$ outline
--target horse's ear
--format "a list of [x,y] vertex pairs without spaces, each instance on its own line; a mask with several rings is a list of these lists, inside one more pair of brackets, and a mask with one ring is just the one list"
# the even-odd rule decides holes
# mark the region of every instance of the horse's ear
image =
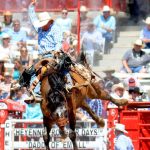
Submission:
[[89,65],[87,61],[85,52],[82,51],[80,54],[78,61],[79,63],[83,65],[88,69],[89,67]]
[[82,51],[80,55],[80,59],[86,59],[86,54]]
[[82,63],[82,62],[86,61],[86,54],[82,51],[79,55],[77,61],[78,62]]

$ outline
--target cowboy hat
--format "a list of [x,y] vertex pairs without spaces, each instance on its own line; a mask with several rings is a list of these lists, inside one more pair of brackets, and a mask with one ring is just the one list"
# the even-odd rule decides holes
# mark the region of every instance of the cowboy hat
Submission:
[[120,132],[128,133],[125,129],[125,125],[118,123],[117,123],[115,127],[115,130],[122,131]]
[[110,7],[106,5],[104,6],[102,11],[105,12],[110,12]]
[[130,87],[129,90],[129,94],[133,93],[131,92],[137,93],[141,95],[143,94],[143,93],[139,87]]
[[80,8],[80,12],[87,12],[87,7],[82,5]]
[[5,16],[12,16],[12,13],[10,11],[6,11],[2,14]]
[[43,13],[39,13],[38,18],[39,19],[37,24],[35,25],[38,27],[42,27],[46,25],[50,20],[53,20],[49,14],[48,12],[41,12]]
[[134,45],[142,46],[143,44],[142,40],[141,39],[137,39],[134,43]]
[[144,23],[148,24],[149,26],[150,24],[150,17],[147,17],[145,21],[144,19]]
[[131,78],[128,79],[128,86],[131,87],[135,87],[136,85],[136,83],[135,79],[131,77]]
[[12,77],[12,73],[8,72],[4,72],[4,76],[6,77],[7,76]]
[[121,83],[117,83],[119,84],[114,84],[112,87],[112,92],[113,92],[117,89],[123,89],[124,91],[125,88],[123,84]]
[[2,33],[1,38],[3,39],[10,38],[10,35],[7,33]]

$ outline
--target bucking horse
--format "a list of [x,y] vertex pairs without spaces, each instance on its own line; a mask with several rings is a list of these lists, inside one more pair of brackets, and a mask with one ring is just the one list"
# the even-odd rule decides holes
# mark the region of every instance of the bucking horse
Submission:
[[[64,52],[60,64],[54,58],[42,59],[34,66],[35,70],[31,69],[25,70],[24,71],[21,76],[19,82],[21,86],[29,87],[31,75],[32,75],[38,72],[41,66],[47,66],[48,70],[42,77],[41,82],[41,87],[40,89],[42,97],[42,100],[40,104],[43,115],[44,133],[43,137],[46,148],[46,150],[50,150],[49,144],[50,140],[50,132],[54,123],[59,127],[59,131],[62,138],[68,137],[65,131],[65,127],[68,123],[70,129],[69,133],[69,137],[72,142],[74,150],[77,150],[78,148],[76,140],[76,134],[75,130],[76,122],[76,109],[80,107],[81,108],[87,111],[92,118],[97,124],[100,127],[104,127],[104,121],[102,117],[98,117],[94,112],[88,105],[85,100],[88,98],[92,99],[96,99],[107,100],[119,106],[126,105],[129,101],[125,99],[115,99],[112,97],[105,91],[101,88],[99,82],[95,80],[93,76],[92,71],[83,66],[84,65],[74,63]],[[65,77],[62,73],[62,69],[67,69],[69,68],[69,72],[72,78],[73,84],[72,90],[68,91],[64,88],[66,83]]]

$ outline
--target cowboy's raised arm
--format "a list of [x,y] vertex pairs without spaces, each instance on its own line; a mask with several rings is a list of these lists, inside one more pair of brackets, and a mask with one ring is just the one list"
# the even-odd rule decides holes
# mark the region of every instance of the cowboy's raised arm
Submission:
[[37,22],[38,24],[38,19],[36,13],[35,12],[35,8],[36,0],[32,0],[32,1],[29,6],[28,9],[28,15],[33,26],[38,33],[38,27],[36,27]]

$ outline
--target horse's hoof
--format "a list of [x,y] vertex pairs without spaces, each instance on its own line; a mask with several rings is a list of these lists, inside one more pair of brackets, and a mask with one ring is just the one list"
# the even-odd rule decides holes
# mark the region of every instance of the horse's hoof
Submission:
[[99,118],[98,125],[103,128],[105,126],[105,122],[103,118]]

